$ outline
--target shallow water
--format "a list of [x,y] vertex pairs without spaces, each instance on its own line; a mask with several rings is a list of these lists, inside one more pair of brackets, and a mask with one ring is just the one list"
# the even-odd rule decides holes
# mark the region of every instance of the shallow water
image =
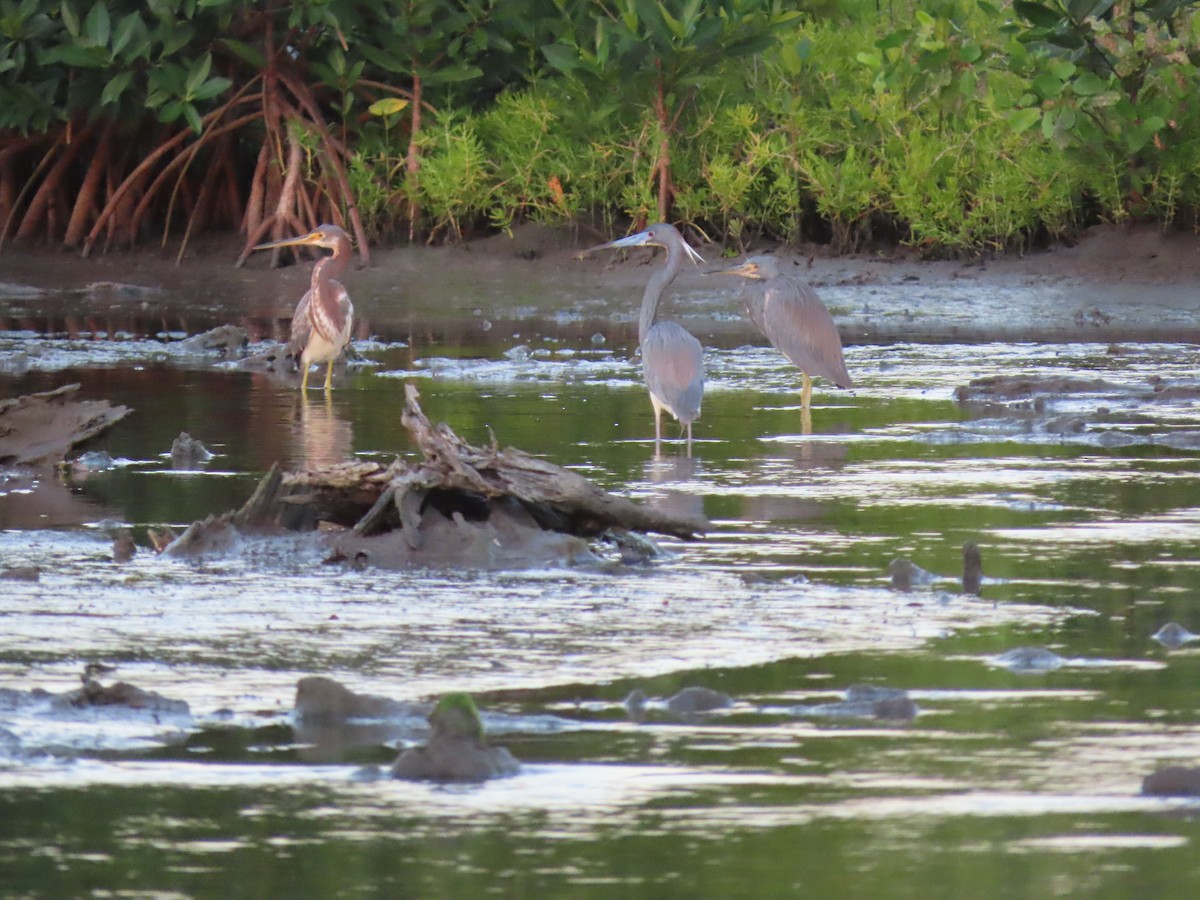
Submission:
[[[364,360],[339,379],[332,400],[297,398],[294,380],[176,353],[186,323],[66,329],[45,318],[0,335],[6,396],[81,381],[83,394],[134,406],[135,414],[87,449],[105,449],[118,464],[86,476],[0,483],[0,566],[40,565],[40,582],[0,582],[0,689],[70,691],[89,661],[118,666],[111,676],[189,703],[186,716],[56,712],[31,697],[0,707],[0,725],[10,733],[0,763],[0,883],[6,896],[614,896],[1133,897],[1195,894],[1196,802],[1141,797],[1141,778],[1164,763],[1194,764],[1200,751],[1194,696],[1200,665],[1196,644],[1169,652],[1150,638],[1169,619],[1200,632],[1193,599],[1199,585],[1200,435],[1195,402],[1154,386],[1197,386],[1200,348],[1179,344],[896,344],[847,348],[854,391],[817,390],[813,434],[801,433],[796,372],[746,332],[724,329],[707,359],[709,386],[692,459],[674,439],[655,458],[650,409],[630,352],[627,320],[548,321],[532,309],[483,330],[472,311],[454,337],[393,330],[357,345]],[[698,542],[660,541],[668,555],[653,566],[495,573],[362,571],[321,565],[322,553],[304,540],[248,541],[231,555],[183,562],[144,550],[146,527],[187,522],[241,504],[267,467],[412,452],[398,418],[406,380],[418,384],[426,412],[477,444],[496,436],[645,502],[709,516],[714,530]],[[422,735],[392,722],[337,736],[307,734],[289,716],[298,678],[330,675],[356,690],[408,701],[466,689],[478,699],[493,738],[525,763],[520,776],[479,786],[447,787],[364,779],[363,765],[385,765]],[[1109,386],[1021,404],[958,403],[953,389],[983,375],[1102,377]],[[857,683],[906,689],[921,711],[913,721],[819,714]],[[729,693],[734,707],[688,718],[671,717],[658,701],[636,722],[621,703],[634,687],[660,701],[691,684]],[[196,471],[172,471],[167,451],[184,430],[218,454]],[[892,591],[886,567],[902,556],[938,577],[924,590]],[[961,547],[977,541],[986,574],[981,598],[960,592]],[[1021,645],[1050,648],[1061,663],[1041,671],[1014,671],[1000,656]],[[111,563],[112,528],[128,525],[144,547],[129,564]]]

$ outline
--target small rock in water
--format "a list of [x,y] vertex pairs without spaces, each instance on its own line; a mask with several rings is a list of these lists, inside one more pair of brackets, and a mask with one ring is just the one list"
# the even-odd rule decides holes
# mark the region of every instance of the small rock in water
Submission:
[[969,594],[980,595],[982,581],[982,566],[980,550],[977,544],[971,540],[963,544],[962,552],[963,560],[963,592]]
[[479,713],[469,694],[457,693],[443,696],[428,718],[433,732],[425,746],[403,750],[391,768],[392,777],[408,780],[426,780],[442,782],[479,782],[492,778],[516,774],[520,768],[519,762],[504,748],[487,746]]
[[206,462],[212,459],[213,453],[206,448],[202,442],[193,438],[184,431],[173,442],[170,454],[172,469],[194,469],[198,463]]
[[249,335],[245,328],[233,325],[223,325],[181,341],[178,346],[180,350],[190,353],[198,353],[217,350],[221,355],[229,357],[241,352],[248,345]]
[[902,591],[908,591],[916,587],[927,587],[936,581],[937,576],[917,566],[907,559],[897,558],[890,563],[887,570],[891,578],[891,585],[893,590]]
[[89,451],[76,458],[71,464],[72,474],[83,475],[108,469],[114,467],[114,461],[110,454],[105,451]]
[[402,716],[411,712],[410,706],[387,698],[353,692],[336,680],[320,676],[311,676],[300,679],[297,684],[294,712],[296,719],[308,721],[343,722],[349,719],[376,719]]
[[83,685],[80,689],[62,695],[62,701],[75,708],[117,706],[149,711],[158,714],[187,715],[191,712],[186,701],[169,699],[155,692],[142,689],[125,682],[118,682],[108,687],[93,679],[85,677]]
[[908,695],[876,700],[872,704],[872,712],[875,717],[886,720],[905,721],[910,721],[916,717],[919,711],[917,704]]
[[598,332],[593,334],[590,341],[593,346],[603,346],[606,342],[606,338],[604,334]]
[[131,533],[128,529],[123,528],[118,530],[113,542],[112,553],[112,560],[117,563],[129,562],[136,553],[137,548]]
[[917,716],[919,708],[904,689],[872,685],[853,685],[846,689],[846,700],[848,704],[861,703],[870,703],[870,714],[876,718],[909,722]]
[[647,700],[646,694],[640,689],[633,689],[622,702],[629,716],[636,720],[640,720],[645,711]]
[[152,546],[156,553],[161,553],[172,543],[176,540],[178,536],[174,530],[168,526],[156,527],[147,527],[147,534]]
[[733,707],[733,699],[726,694],[707,688],[694,686],[685,688],[669,698],[666,702],[667,709],[671,712],[677,714],[689,714]]
[[1154,772],[1144,778],[1142,786],[1142,794],[1152,796],[1200,796],[1200,768],[1191,768],[1180,766],[1169,766]]
[[1048,649],[1036,647],[1018,647],[1004,653],[995,658],[996,663],[1015,672],[1034,672],[1053,671],[1065,665],[1065,659]]
[[522,361],[528,359],[530,355],[530,348],[524,344],[519,344],[504,352],[503,356],[510,361]]
[[1165,624],[1151,637],[1168,649],[1177,649],[1187,643],[1200,639],[1200,636],[1190,632],[1177,622],[1172,621]]
[[0,569],[0,579],[6,580],[35,582],[40,580],[41,569],[37,566],[16,566]]

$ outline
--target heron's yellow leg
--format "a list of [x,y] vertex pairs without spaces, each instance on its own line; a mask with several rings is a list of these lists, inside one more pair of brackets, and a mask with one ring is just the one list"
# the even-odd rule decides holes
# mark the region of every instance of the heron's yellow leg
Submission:
[[333,361],[329,360],[327,368],[327,372],[324,385],[324,389],[326,393],[331,392],[332,384],[332,379]]
[[803,385],[802,392],[802,410],[809,410],[811,403],[812,381],[811,377],[806,373],[802,372]]
[[309,368],[307,364],[302,363],[303,373],[300,389],[302,393],[306,391],[309,372]]
[[812,434],[812,415],[810,407],[803,407],[801,413],[802,435],[807,436]]

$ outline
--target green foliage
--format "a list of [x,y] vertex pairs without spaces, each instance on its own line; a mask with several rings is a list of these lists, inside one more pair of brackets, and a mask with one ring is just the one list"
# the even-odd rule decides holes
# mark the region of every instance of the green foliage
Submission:
[[[859,249],[883,232],[936,255],[1015,248],[1095,222],[1136,215],[1167,223],[1196,221],[1200,207],[1200,106],[1195,89],[1200,43],[1198,0],[1017,0],[1010,9],[984,0],[943,0],[919,5],[844,0],[806,5],[804,16],[773,0],[676,0],[656,4],[635,0],[300,0],[283,7],[218,0],[143,4],[120,0],[0,0],[0,143],[108,118],[148,141],[166,126],[200,132],[271,64],[261,31],[267,15],[323,117],[349,149],[346,175],[370,236],[378,238],[415,226],[432,238],[456,239],[479,228],[508,229],[521,222],[646,220],[673,202],[673,218],[740,247],[757,235],[829,241],[837,252]],[[429,131],[417,133],[418,109]],[[324,150],[311,146],[309,164]]]
[[1176,215],[1181,192],[1196,198],[1195,175],[1187,176],[1196,127],[1195,74],[1200,61],[1200,28],[1196,0],[1134,0],[1118,5],[1111,0],[1074,0],[1070,2],[1019,0],[1013,6],[1027,24],[1016,37],[1034,53],[1028,72],[1028,88],[1010,119],[1018,130],[1039,126],[1044,137],[1091,164],[1111,167],[1123,157],[1127,162],[1117,183],[1124,200],[1113,208],[1113,214],[1159,215],[1171,220]]
[[418,190],[424,207],[434,222],[430,237],[431,241],[441,233],[447,233],[457,240],[463,237],[464,228],[485,217],[489,208],[495,182],[494,172],[478,134],[475,119],[468,114],[460,118],[447,113],[422,139],[423,158],[419,186],[408,185],[410,190]]

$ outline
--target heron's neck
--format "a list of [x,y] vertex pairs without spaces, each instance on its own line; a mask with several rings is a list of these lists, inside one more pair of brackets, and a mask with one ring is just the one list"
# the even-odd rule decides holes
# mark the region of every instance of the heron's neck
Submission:
[[672,246],[668,251],[666,265],[652,276],[645,289],[639,321],[639,345],[644,343],[647,334],[655,323],[659,304],[666,288],[675,278],[683,264],[683,253]]
[[338,244],[331,256],[325,256],[318,260],[314,266],[311,278],[311,286],[315,292],[319,285],[325,282],[337,279],[344,273],[348,266],[350,260],[351,252],[349,246]]

